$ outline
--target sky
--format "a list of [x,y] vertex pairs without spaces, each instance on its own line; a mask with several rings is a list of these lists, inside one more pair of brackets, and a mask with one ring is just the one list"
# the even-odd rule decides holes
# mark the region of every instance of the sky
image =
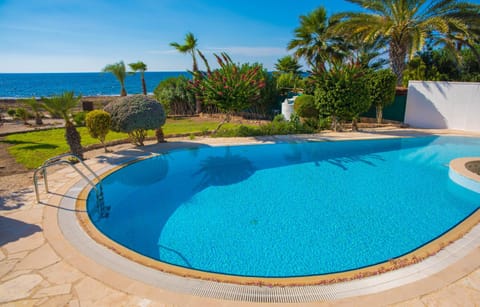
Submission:
[[45,72],[97,72],[107,65],[123,60],[126,64],[138,61],[146,63],[149,71],[184,71],[192,68],[190,55],[181,54],[170,46],[171,42],[183,43],[186,32],[192,32],[198,40],[198,47],[213,64],[212,53],[227,52],[235,62],[258,62],[271,71],[277,59],[292,53],[285,49],[289,41],[294,38],[294,30],[299,24],[299,16],[307,14],[319,6],[324,6],[329,14],[350,10],[359,10],[358,6],[346,1],[310,0],[167,0],[0,0],[0,73]]

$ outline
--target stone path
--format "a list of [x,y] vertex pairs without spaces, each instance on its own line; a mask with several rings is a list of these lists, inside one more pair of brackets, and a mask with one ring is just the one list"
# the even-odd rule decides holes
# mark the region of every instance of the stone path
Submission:
[[[0,200],[0,305],[5,306],[185,306],[231,306],[252,305],[252,303],[222,301],[171,293],[159,289],[151,291],[151,295],[138,295],[134,288],[129,289],[110,286],[89,275],[87,267],[77,267],[73,265],[74,261],[61,256],[53,247],[64,238],[47,235],[45,230],[52,226],[45,223],[47,210],[57,210],[48,206],[36,204],[33,187],[19,192],[16,196]],[[472,272],[470,268],[466,268],[463,277],[438,290],[409,299],[391,296],[396,306],[480,306],[480,260],[477,260],[477,269]],[[55,192],[62,190],[66,183],[70,184],[79,178],[68,169],[62,169],[49,177],[50,189]],[[348,299],[339,301],[305,304],[313,306],[322,305],[380,305],[392,303],[376,297],[373,302],[366,297],[364,301],[360,298]],[[108,156],[112,161],[121,156],[118,152],[87,161],[91,167],[98,170],[105,165]],[[42,200],[49,204],[58,204],[61,196],[56,194],[45,194],[42,187]],[[215,139],[210,142],[220,143],[224,141]],[[231,139],[227,142],[236,142],[239,140]],[[476,251],[480,252],[480,246]]]

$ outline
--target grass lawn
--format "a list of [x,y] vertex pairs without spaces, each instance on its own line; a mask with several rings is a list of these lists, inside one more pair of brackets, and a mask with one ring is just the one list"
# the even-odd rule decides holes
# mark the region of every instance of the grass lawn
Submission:
[[[13,145],[8,148],[9,153],[14,157],[17,162],[28,168],[35,168],[41,165],[47,159],[63,153],[69,152],[69,148],[64,137],[65,128],[19,133],[6,136],[2,142]],[[174,120],[168,119],[163,129],[166,136],[174,134],[187,134],[201,132],[215,129],[218,124],[218,121],[200,121],[192,119],[182,119]],[[83,146],[101,143],[96,139],[91,138],[85,127],[79,127],[78,130],[81,136]],[[106,141],[110,141],[128,138],[127,134],[110,131],[107,136]],[[226,127],[231,128],[239,125],[236,124],[227,124]],[[149,135],[154,135],[153,131],[149,131]]]

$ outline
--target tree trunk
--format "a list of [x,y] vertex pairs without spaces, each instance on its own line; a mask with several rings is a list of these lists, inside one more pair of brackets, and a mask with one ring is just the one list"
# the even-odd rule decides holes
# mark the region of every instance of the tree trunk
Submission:
[[224,120],[221,122],[219,124],[213,132],[213,134],[216,134],[222,126],[226,123],[230,122],[231,118],[230,113],[227,113],[225,116]]
[[337,132],[338,126],[337,128],[338,124],[337,117],[334,115],[331,116],[332,122],[333,123],[331,123],[333,131]]
[[127,96],[127,91],[126,93],[125,87],[122,86],[121,88],[121,92],[120,96]]
[[376,105],[376,116],[377,124],[382,124],[383,120],[383,106],[381,105]]
[[42,125],[43,123],[41,115],[39,112],[36,112],[35,117],[35,121],[36,125]]
[[401,42],[391,41],[390,46],[389,55],[393,71],[397,77],[397,86],[402,86],[403,80],[403,73],[405,69],[406,65],[407,46],[401,44]]
[[71,122],[67,122],[65,127],[66,131],[65,133],[65,137],[70,148],[71,153],[77,156],[82,160],[83,160],[83,149],[81,145],[81,139],[80,135],[73,124]]
[[164,136],[163,130],[160,126],[159,128],[157,128],[155,133],[156,135],[157,143],[164,143],[166,142]]
[[358,121],[356,117],[355,116],[352,120],[352,132],[358,132]]
[[147,95],[147,91],[146,84],[143,74],[142,76],[142,80],[141,78],[142,84],[142,88],[144,96],[145,95]]

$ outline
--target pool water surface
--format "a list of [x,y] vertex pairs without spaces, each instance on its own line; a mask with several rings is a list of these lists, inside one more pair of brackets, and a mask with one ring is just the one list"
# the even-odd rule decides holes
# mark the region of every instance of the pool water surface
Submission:
[[109,238],[133,251],[168,264],[195,270],[231,275],[265,277],[293,277],[319,275],[352,270],[384,262],[415,250],[446,232],[476,211],[480,204],[480,195],[456,184],[449,178],[448,161],[459,157],[480,155],[480,139],[465,137],[422,137],[395,139],[213,147],[178,150],[131,164],[107,176],[102,182],[105,201],[111,208],[108,218],[98,218],[94,192],[89,193],[87,208],[94,225]]

